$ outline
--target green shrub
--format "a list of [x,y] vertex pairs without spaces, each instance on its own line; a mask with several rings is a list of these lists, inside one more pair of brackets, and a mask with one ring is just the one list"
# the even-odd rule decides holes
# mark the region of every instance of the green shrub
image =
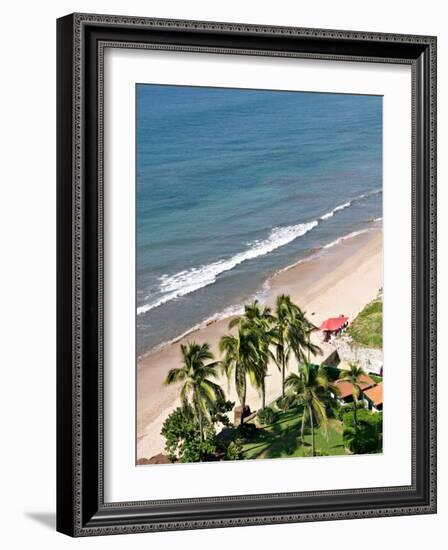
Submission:
[[[355,404],[353,402],[346,404],[342,405],[341,404],[337,410],[337,416],[336,416],[339,420],[343,420],[344,418],[347,413],[351,413],[353,414]],[[360,400],[357,405],[358,415],[359,417],[359,411],[361,411],[366,410],[365,406],[364,401]]]
[[269,407],[267,407],[263,409],[258,411],[257,415],[257,419],[261,425],[268,425],[272,424],[275,420],[275,412]]
[[216,423],[218,422],[227,427],[231,424],[231,423],[226,413],[231,412],[235,404],[235,403],[231,401],[218,399],[210,408],[211,422]]
[[294,404],[294,397],[289,395],[287,395],[283,397],[279,397],[276,401],[276,405],[281,411],[285,412],[291,408]]
[[358,426],[357,431],[355,428],[355,422],[353,410],[346,413],[343,417],[344,430],[343,435],[344,442],[348,449],[355,454],[360,454],[377,453],[382,451],[382,413],[372,413],[364,409],[357,410]]
[[224,460],[240,460],[242,457],[242,446],[238,439],[230,442],[225,450],[224,456]]
[[205,426],[205,436],[204,441],[201,441],[199,426],[193,411],[190,406],[176,408],[167,418],[163,424],[161,434],[165,439],[165,449],[171,461],[190,462],[196,462],[205,460],[216,452],[216,433],[213,425],[209,424]]
[[238,426],[237,431],[237,437],[239,437],[243,439],[249,439],[254,436],[254,435],[257,430],[256,426],[252,423],[248,422]]
[[179,460],[183,463],[188,463],[205,461],[210,460],[216,460],[215,453],[216,455],[216,448],[214,438],[214,429],[213,433],[209,434],[204,441],[200,441],[200,437],[196,437],[193,439],[185,440],[182,445]]

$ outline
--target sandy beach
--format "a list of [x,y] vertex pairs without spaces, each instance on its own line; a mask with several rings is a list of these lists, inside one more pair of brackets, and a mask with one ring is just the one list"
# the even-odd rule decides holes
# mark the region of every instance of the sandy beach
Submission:
[[[319,325],[324,319],[344,314],[352,320],[367,303],[376,297],[383,284],[383,259],[382,232],[379,227],[372,230],[344,240],[277,274],[269,282],[270,289],[266,302],[269,306],[274,304],[276,296],[282,293],[289,294],[294,302],[300,306],[314,324]],[[208,342],[217,358],[219,338],[228,332],[228,319],[221,319],[192,332],[178,341],[167,345],[161,349],[142,358],[137,365],[137,459],[148,458],[164,451],[164,440],[160,434],[163,422],[173,409],[179,405],[178,388],[174,386],[164,387],[163,382],[169,369],[179,366],[180,353],[179,345],[193,339],[199,343]],[[267,381],[266,398],[268,403],[281,394],[281,375],[275,365],[271,365]],[[247,403],[253,411],[261,406],[261,397],[254,388],[248,385]],[[237,402],[236,392],[232,384],[228,387],[227,379],[223,378],[220,382],[229,399]],[[326,346],[322,344],[320,331],[313,336],[324,352],[322,359],[326,356]]]

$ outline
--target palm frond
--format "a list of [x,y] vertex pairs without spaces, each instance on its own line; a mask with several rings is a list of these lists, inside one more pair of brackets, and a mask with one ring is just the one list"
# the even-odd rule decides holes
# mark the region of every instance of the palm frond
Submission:
[[175,383],[181,382],[181,381],[185,380],[186,376],[187,376],[186,371],[185,369],[181,367],[182,368],[174,368],[169,371],[164,381],[164,385],[169,385]]
[[228,326],[229,329],[232,329],[240,324],[241,320],[241,317],[234,317],[229,321]]

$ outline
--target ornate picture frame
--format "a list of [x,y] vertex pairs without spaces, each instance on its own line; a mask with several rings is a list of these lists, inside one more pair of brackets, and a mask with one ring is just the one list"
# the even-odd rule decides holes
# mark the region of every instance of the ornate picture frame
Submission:
[[[57,338],[57,530],[71,536],[82,536],[342,519],[436,513],[436,41],[435,37],[346,31],[84,14],[72,14],[57,20],[57,183],[58,277]],[[105,503],[103,471],[104,458],[103,265],[104,219],[103,159],[104,49],[111,46],[121,48],[235,54],[345,61],[406,64],[412,71],[412,173],[412,481],[410,485],[287,493],[257,494],[154,501],[149,487],[147,501]]]

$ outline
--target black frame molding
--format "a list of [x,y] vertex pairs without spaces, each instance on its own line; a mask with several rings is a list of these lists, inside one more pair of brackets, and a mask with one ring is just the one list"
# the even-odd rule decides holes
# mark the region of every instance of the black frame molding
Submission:
[[[84,536],[182,529],[188,529],[432,513],[436,512],[436,37],[193,21],[154,19],[108,15],[72,14],[57,20],[57,327],[57,531],[73,536]],[[103,54],[106,47],[143,48],[210,53],[256,55],[406,64],[412,67],[412,120],[413,128],[412,165],[413,211],[412,304],[413,350],[412,357],[413,473],[411,486],[312,492],[138,502],[106,503],[103,496],[103,392],[102,334],[103,314],[103,183],[102,166],[103,144]]]

